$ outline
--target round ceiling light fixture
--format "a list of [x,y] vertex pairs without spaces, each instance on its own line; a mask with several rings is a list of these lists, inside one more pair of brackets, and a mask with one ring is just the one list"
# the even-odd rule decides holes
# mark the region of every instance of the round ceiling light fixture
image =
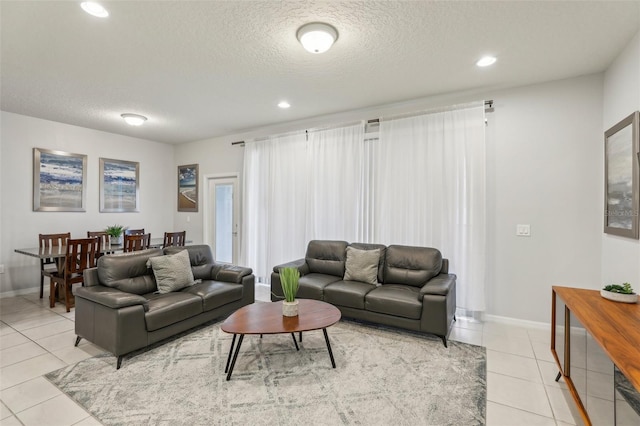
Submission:
[[286,101],[282,101],[277,104],[277,105],[279,108],[284,109],[290,108],[291,105]]
[[126,114],[121,114],[121,116],[125,121],[128,124],[132,126],[138,126],[142,125],[146,120],[147,122],[147,118],[141,115],[129,113],[124,113]]
[[476,66],[482,67],[486,67],[492,65],[496,62],[497,58],[492,56],[485,56],[476,62]]
[[319,22],[315,22],[302,25],[297,32],[297,38],[305,49],[310,52],[316,54],[322,53],[329,50],[338,37],[338,32],[334,27],[328,24]]
[[95,2],[82,2],[81,7],[84,11],[92,15],[97,17],[104,18],[108,17],[109,15],[108,11],[101,5]]

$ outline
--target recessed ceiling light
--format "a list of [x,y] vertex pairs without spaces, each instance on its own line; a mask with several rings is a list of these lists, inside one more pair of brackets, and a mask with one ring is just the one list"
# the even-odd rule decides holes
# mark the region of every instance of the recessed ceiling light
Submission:
[[128,113],[124,113],[126,114],[121,114],[121,116],[125,121],[128,124],[132,126],[139,126],[143,124],[147,119],[147,118],[141,115]]
[[81,2],[81,6],[84,11],[92,15],[97,17],[104,18],[108,17],[109,15],[108,11],[101,5],[95,2]]
[[282,101],[277,104],[277,105],[279,108],[286,109],[290,107],[291,105],[286,101]]
[[306,50],[312,53],[317,54],[327,51],[338,38],[338,32],[334,27],[325,23],[316,22],[306,24],[299,28],[297,32],[297,38]]
[[496,57],[490,56],[485,56],[476,62],[476,66],[483,67],[490,66],[496,62]]

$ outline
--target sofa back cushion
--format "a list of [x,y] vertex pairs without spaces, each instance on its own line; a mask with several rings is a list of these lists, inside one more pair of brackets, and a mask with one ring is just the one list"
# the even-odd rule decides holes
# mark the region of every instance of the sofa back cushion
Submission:
[[442,266],[442,256],[439,250],[432,248],[395,245],[391,245],[387,247],[384,265],[384,284],[405,284],[417,287],[421,287],[429,280],[439,274]]
[[186,249],[188,252],[194,279],[211,279],[212,276],[211,271],[214,264],[215,264],[212,252],[210,246],[204,244],[200,245],[190,245],[182,247],[174,246],[170,246],[164,249],[164,254],[175,254]]
[[384,280],[384,269],[383,269],[386,252],[386,246],[381,244],[359,243],[351,243],[350,246],[360,250],[371,250],[380,249],[380,256],[379,260],[378,267],[377,279],[378,283],[382,283]]
[[310,273],[318,273],[343,277],[345,272],[346,250],[348,243],[344,241],[314,240],[309,242],[305,258],[309,268]]
[[146,266],[149,258],[163,255],[162,249],[149,249],[118,255],[101,256],[98,261],[98,276],[100,284],[105,286],[114,288],[126,292],[140,295],[155,292],[157,288],[154,276],[152,270]]

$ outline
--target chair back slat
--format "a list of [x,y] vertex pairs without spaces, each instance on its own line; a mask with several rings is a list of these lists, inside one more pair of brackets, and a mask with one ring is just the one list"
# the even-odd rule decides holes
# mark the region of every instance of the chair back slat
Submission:
[[142,234],[126,235],[125,233],[124,239],[123,252],[129,252],[143,250],[150,248],[151,233],[146,234]]
[[[69,233],[47,234],[39,234],[39,249],[47,249],[49,250],[53,247],[65,246],[70,238],[70,233]],[[41,259],[41,264],[50,264],[56,261],[52,258]]]
[[174,246],[184,246],[186,237],[186,231],[182,231],[178,232],[165,232],[164,235],[163,247]]
[[98,236],[93,238],[79,239],[72,239],[68,240],[67,247],[65,267],[65,273],[69,276],[73,274],[81,274],[86,269],[96,267],[97,255],[100,251],[101,240]]

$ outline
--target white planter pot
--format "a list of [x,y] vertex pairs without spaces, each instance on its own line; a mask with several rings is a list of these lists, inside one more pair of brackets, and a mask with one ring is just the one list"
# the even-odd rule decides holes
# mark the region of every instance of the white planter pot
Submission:
[[600,293],[602,297],[613,301],[627,303],[638,303],[638,295],[634,293],[630,294],[625,294],[607,291],[608,290],[601,290]]
[[298,300],[295,300],[292,302],[283,301],[283,305],[282,308],[283,312],[283,316],[292,317],[298,316]]
[[118,245],[122,245],[123,243],[123,235],[120,235],[120,236],[116,238],[117,237],[110,236],[110,244]]

